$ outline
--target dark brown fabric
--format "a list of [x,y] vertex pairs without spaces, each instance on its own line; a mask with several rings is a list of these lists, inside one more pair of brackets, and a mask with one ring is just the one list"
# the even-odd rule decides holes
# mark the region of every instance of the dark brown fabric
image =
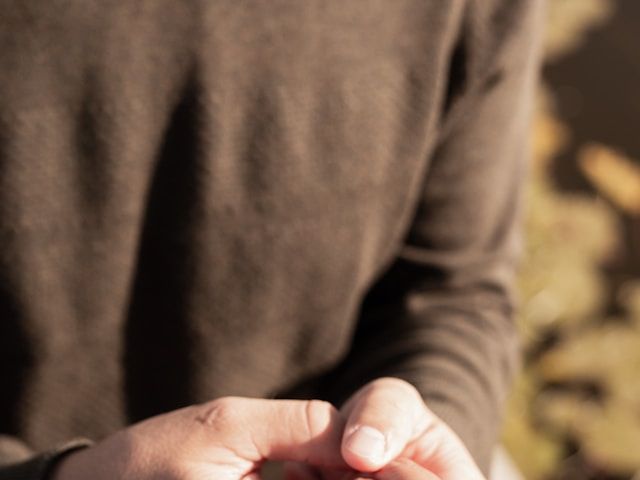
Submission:
[[[67,455],[77,450],[91,446],[92,442],[87,439],[73,439],[57,446],[49,450],[32,455],[25,459],[21,455],[6,465],[2,465],[0,469],[0,480],[28,480],[46,478],[51,474],[56,465],[56,463]],[[14,442],[14,440],[0,439],[0,444]]]
[[410,380],[422,391],[428,404],[455,428],[485,471],[496,436],[501,404],[517,361],[512,314],[512,280],[518,249],[519,191],[526,154],[527,121],[535,74],[540,2],[535,0],[377,0],[125,1],[0,0],[0,381],[0,433],[14,436],[41,452],[79,435],[96,440],[134,421],[184,405],[230,394],[261,397],[314,395],[340,402],[366,380],[389,374]]

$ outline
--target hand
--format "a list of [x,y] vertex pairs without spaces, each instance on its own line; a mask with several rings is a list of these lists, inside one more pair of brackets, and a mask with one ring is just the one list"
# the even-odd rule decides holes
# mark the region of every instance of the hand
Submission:
[[318,401],[280,401],[227,397],[204,404],[185,408],[149,419],[119,432],[90,448],[76,452],[63,459],[50,478],[54,480],[90,479],[95,480],[188,480],[193,479],[258,480],[260,464],[266,460],[295,461],[330,469],[347,469],[340,453],[340,438],[344,428],[344,420],[329,403]]
[[[408,479],[485,480],[483,476],[464,445],[454,432],[427,407],[418,392],[411,384],[397,378],[381,378],[366,385],[352,396],[341,409],[341,413],[347,420],[341,446],[342,456],[349,466],[360,472],[378,472],[373,476],[382,480]],[[324,480],[343,480],[345,473],[299,465],[287,465],[288,480],[311,480],[320,478]],[[397,459],[400,463],[394,462],[392,468],[390,462]]]
[[440,478],[414,462],[408,459],[401,458],[392,462],[373,476],[377,480],[440,480]]
[[355,393],[343,407],[341,413],[348,419],[342,441],[342,456],[352,468],[364,472],[373,472],[387,465],[394,459],[399,458],[408,459],[444,480],[462,479],[471,480],[485,480],[465,446],[456,434],[426,406],[419,393],[411,384],[397,378],[381,378],[370,383]]
[[419,465],[411,460],[404,458],[399,458],[380,470],[372,474],[350,471],[341,471],[321,470],[313,469],[303,464],[288,463],[285,478],[288,480],[442,480],[438,476]]

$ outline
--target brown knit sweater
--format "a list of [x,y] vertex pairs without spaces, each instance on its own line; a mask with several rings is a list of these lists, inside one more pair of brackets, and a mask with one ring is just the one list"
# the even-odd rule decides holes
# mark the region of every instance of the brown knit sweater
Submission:
[[512,282],[518,250],[519,192],[525,160],[528,115],[536,71],[540,0],[0,0],[0,433],[14,439],[0,443],[4,463],[21,460],[15,438],[40,454],[33,461],[0,468],[0,479],[41,479],[48,460],[72,438],[98,439],[141,418],[224,395],[320,397],[339,403],[366,381],[386,374],[403,378],[418,386],[429,406],[456,430],[485,471],[496,436],[502,402],[518,359],[513,324]]

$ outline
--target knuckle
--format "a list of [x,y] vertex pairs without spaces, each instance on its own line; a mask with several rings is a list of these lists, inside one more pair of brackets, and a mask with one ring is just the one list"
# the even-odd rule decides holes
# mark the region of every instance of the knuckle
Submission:
[[397,378],[385,377],[376,380],[371,383],[366,396],[369,402],[389,407],[405,408],[410,401],[412,405],[419,404],[423,406],[424,402],[421,395],[415,386],[404,380]]
[[390,435],[398,435],[403,438],[407,436],[412,437],[425,428],[428,423],[425,403],[419,391],[410,383],[399,378],[389,377],[382,377],[371,382],[370,388],[363,398],[356,410],[357,414],[355,422],[376,425],[382,431],[386,431]]
[[236,423],[241,413],[241,408],[239,404],[240,400],[236,397],[220,397],[203,405],[201,411],[197,417],[198,421],[203,424],[218,431],[226,431],[233,427]]
[[385,390],[389,388],[399,389],[405,391],[409,394],[415,395],[419,395],[418,391],[415,386],[405,380],[399,378],[393,377],[383,377],[375,380],[371,383],[372,389],[377,390]]

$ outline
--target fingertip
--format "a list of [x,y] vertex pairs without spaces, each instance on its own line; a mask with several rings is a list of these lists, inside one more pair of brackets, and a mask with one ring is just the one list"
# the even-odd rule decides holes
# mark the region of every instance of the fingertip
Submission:
[[342,452],[344,460],[353,468],[360,471],[367,472],[375,471],[383,467],[386,463],[387,445],[387,440],[385,435],[378,429],[365,425],[354,427],[345,437],[342,446]]
[[354,396],[346,411],[347,417],[347,425],[342,445],[342,454],[344,459],[352,468],[368,472],[376,471],[388,464],[392,459],[397,457],[415,437],[427,420],[424,402],[415,388],[403,380],[391,378],[381,378],[370,383]]

